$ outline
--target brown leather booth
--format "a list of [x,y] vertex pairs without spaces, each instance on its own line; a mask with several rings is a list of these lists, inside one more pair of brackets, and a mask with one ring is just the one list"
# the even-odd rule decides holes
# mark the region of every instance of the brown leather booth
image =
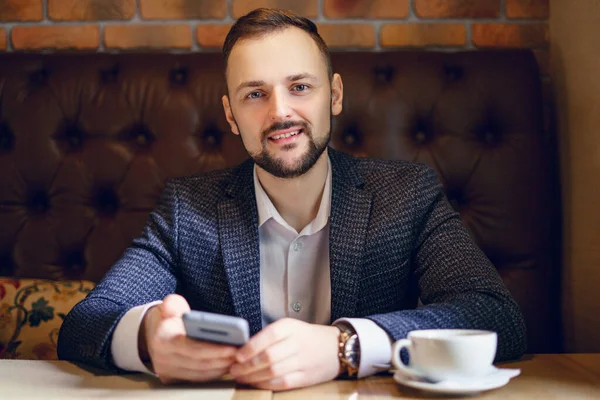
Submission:
[[[225,91],[220,54],[57,54],[0,54],[0,276],[99,281],[141,229],[167,178],[235,165],[247,156],[239,138],[230,132],[219,100]],[[450,202],[459,212],[475,239],[495,265],[526,315],[530,352],[560,351],[559,233],[560,223],[554,139],[544,134],[539,72],[533,55],[526,51],[480,51],[460,53],[416,52],[362,53],[333,53],[334,69],[342,75],[345,90],[343,114],[333,122],[332,147],[357,155],[389,159],[407,159],[426,163],[434,168],[445,185]]]

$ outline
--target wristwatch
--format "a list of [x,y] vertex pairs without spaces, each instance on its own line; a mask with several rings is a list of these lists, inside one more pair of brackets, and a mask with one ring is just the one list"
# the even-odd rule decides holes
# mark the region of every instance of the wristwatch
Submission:
[[338,343],[338,355],[340,366],[340,372],[339,377],[346,378],[351,378],[357,376],[360,360],[360,346],[358,336],[356,332],[349,323],[341,322],[335,325],[340,331]]

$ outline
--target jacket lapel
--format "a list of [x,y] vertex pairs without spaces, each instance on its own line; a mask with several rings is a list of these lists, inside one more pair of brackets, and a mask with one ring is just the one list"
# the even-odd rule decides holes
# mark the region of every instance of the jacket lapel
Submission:
[[219,238],[223,257],[223,261],[236,314],[248,321],[251,335],[256,333],[262,328],[261,317],[260,292],[260,261],[258,227],[258,216],[253,183],[253,162],[249,160],[238,167],[234,178],[226,190],[226,197],[218,204]]
[[330,220],[330,263],[331,285],[331,321],[344,317],[355,317],[358,300],[358,282],[364,251],[365,242],[372,203],[372,195],[364,189],[364,183],[362,177],[356,168],[355,162],[351,157],[335,151],[330,148],[329,153],[332,166],[332,196]]

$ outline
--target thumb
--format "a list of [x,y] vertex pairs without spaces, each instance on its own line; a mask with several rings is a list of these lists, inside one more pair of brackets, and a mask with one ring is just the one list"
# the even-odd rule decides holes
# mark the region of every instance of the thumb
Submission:
[[161,317],[164,319],[175,317],[181,317],[185,313],[190,312],[190,307],[188,303],[182,295],[175,294],[170,295],[166,296],[161,305]]

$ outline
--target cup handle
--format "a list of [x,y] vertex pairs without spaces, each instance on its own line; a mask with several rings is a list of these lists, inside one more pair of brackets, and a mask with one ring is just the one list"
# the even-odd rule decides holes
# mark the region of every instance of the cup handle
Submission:
[[392,351],[392,363],[396,368],[400,372],[404,375],[408,377],[415,378],[421,378],[421,375],[414,371],[414,369],[407,366],[403,363],[400,357],[401,350],[406,347],[410,357],[412,342],[408,339],[402,339],[397,341],[393,344]]

